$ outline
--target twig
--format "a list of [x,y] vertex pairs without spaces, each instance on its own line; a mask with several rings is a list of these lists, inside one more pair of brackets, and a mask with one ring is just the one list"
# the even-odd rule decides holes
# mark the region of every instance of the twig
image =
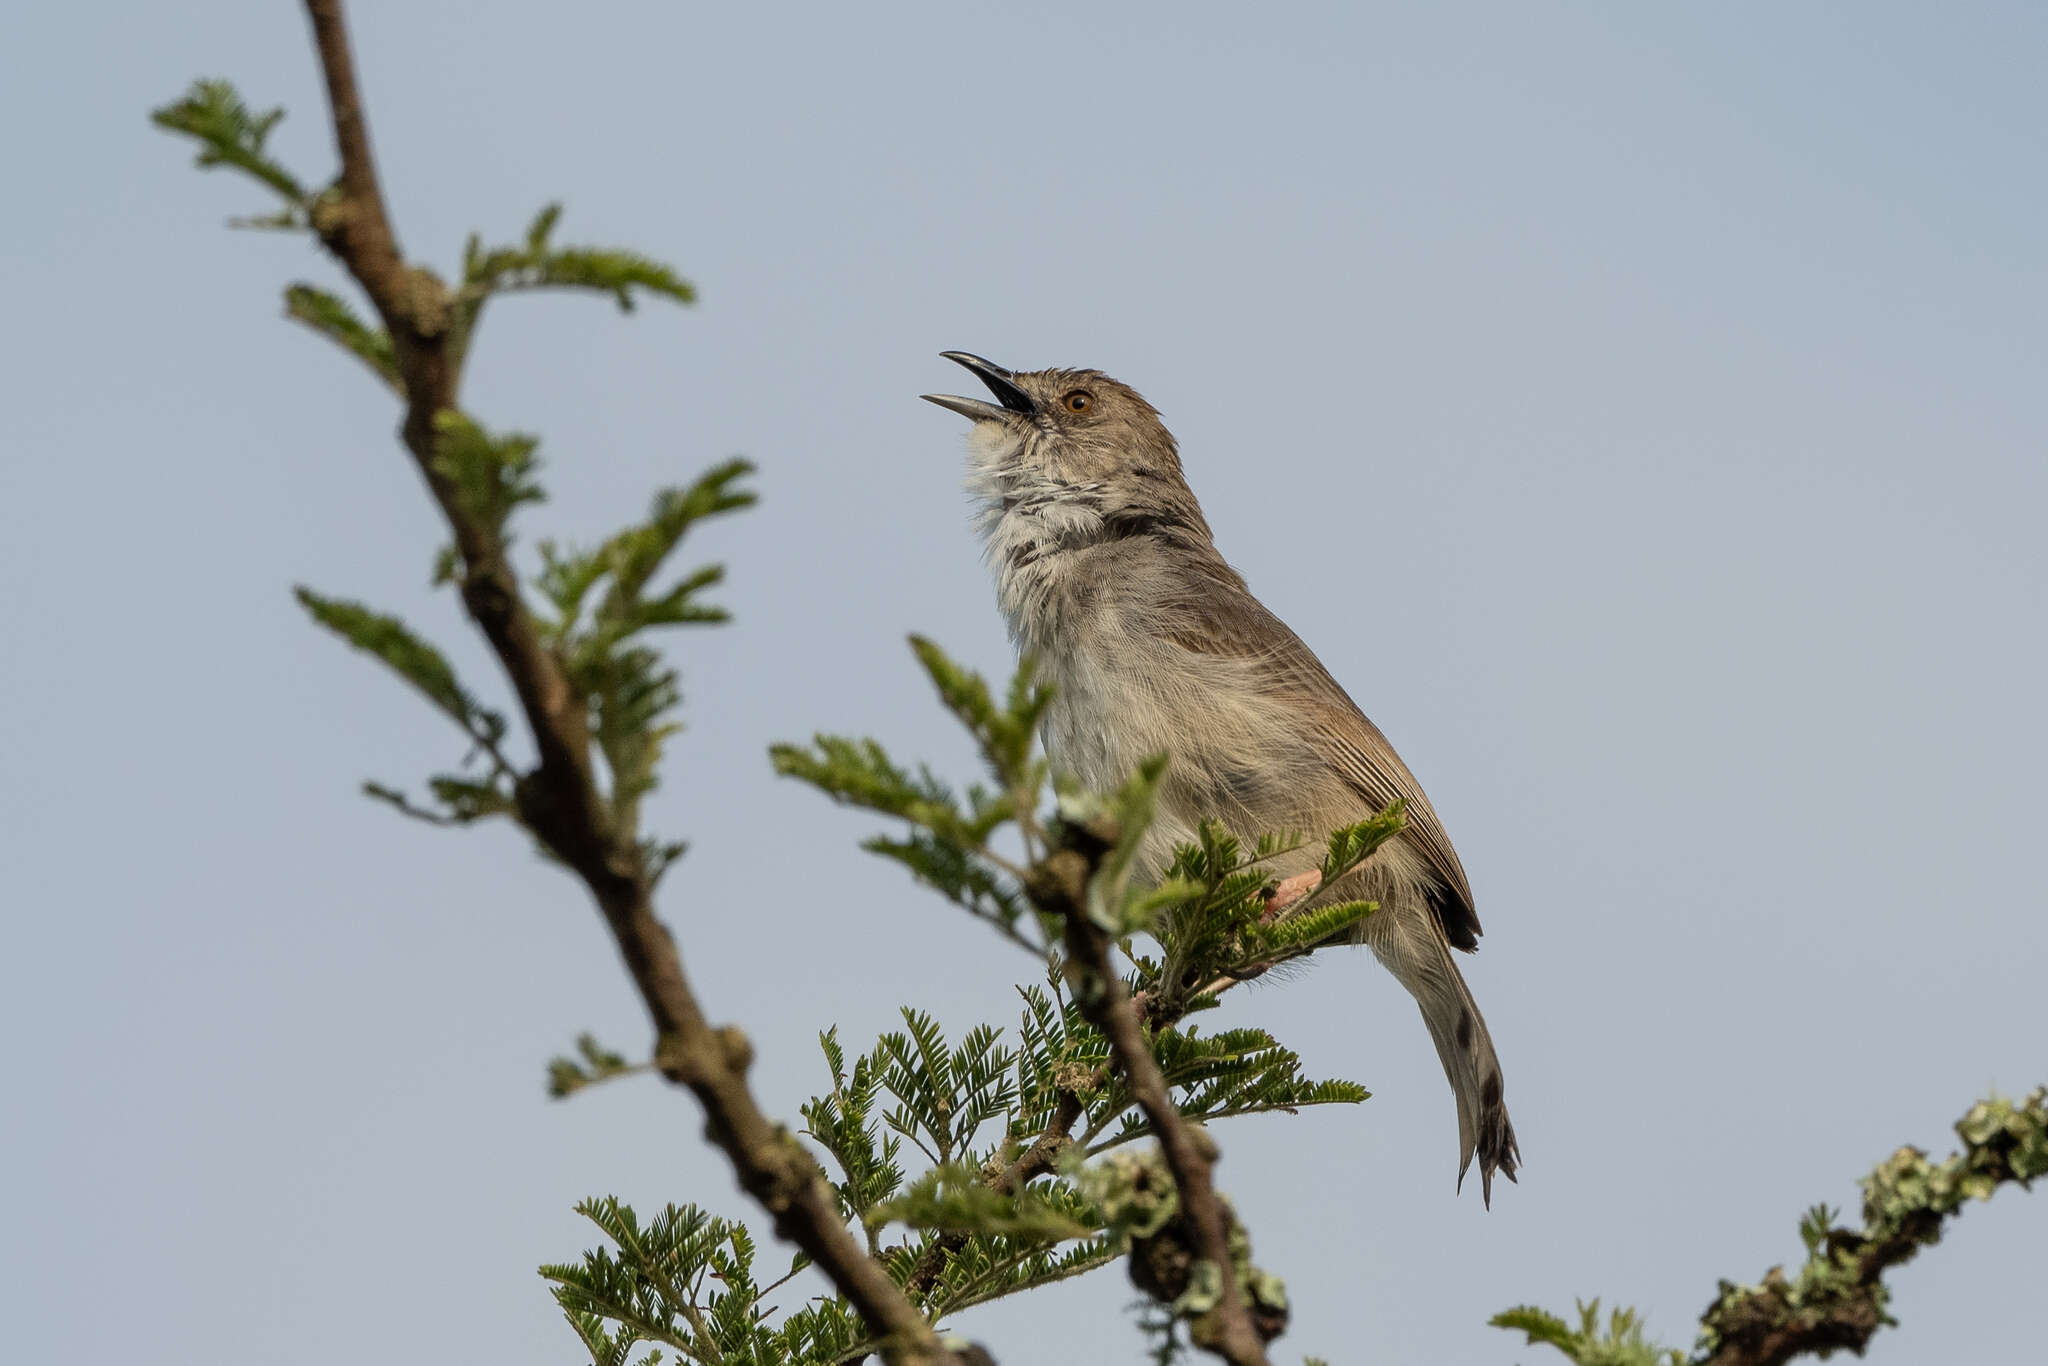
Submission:
[[479,751],[492,761],[494,776],[500,775],[517,780],[518,771],[505,756],[494,738],[484,731],[464,726]]
[[1020,1190],[1031,1181],[1054,1170],[1061,1152],[1069,1145],[1072,1128],[1086,1110],[1079,1093],[1061,1090],[1053,1118],[1033,1143],[1000,1176],[1000,1188],[1012,1192]]
[[696,1340],[696,1354],[712,1366],[719,1366],[723,1361],[723,1355],[716,1343],[710,1324],[699,1307],[690,1299],[685,1299],[680,1302],[681,1311],[691,1326]]
[[432,826],[450,828],[462,825],[464,821],[458,818],[414,805],[403,792],[374,784],[366,784],[364,789],[367,794],[386,803],[403,816]]
[[761,1301],[794,1278],[807,1268],[801,1264],[794,1267],[784,1275],[758,1291],[754,1297],[753,1304],[758,1307]]
[[[1073,1128],[1086,1110],[1078,1091],[1062,1090],[1052,1120],[1014,1162],[998,1170],[984,1171],[985,1185],[1012,1194],[1036,1178],[1053,1171],[1060,1154],[1071,1144]],[[1224,976],[1198,989],[1175,1009],[1164,996],[1142,991],[1130,999],[1144,1029],[1156,1031],[1179,1022],[1194,998],[1222,993],[1242,980]],[[951,1255],[971,1241],[966,1233],[947,1233],[938,1238],[919,1259],[905,1283],[906,1290],[917,1296],[935,1285]],[[1315,890],[1321,874],[1312,872],[1287,879],[1277,888],[1267,908],[1269,913],[1280,912]],[[1020,885],[1027,885],[1030,877],[1028,870],[1005,864]],[[1108,1079],[1098,1071],[1092,1091]],[[1089,1149],[1091,1155],[1115,1144]],[[1100,1125],[1085,1137],[1091,1142]]]
[[658,1031],[657,1061],[665,1077],[692,1090],[705,1109],[709,1137],[727,1154],[744,1189],[772,1215],[777,1233],[806,1252],[881,1339],[890,1362],[938,1363],[952,1359],[926,1320],[845,1227],[826,1177],[794,1138],[761,1111],[744,1080],[752,1048],[738,1029],[711,1027],[688,984],[674,940],[654,914],[646,859],[615,829],[593,772],[586,707],[547,648],[524,604],[498,529],[466,516],[448,479],[436,467],[436,416],[455,407],[460,377],[450,292],[430,271],[406,266],[380,189],[340,0],[306,0],[329,98],[341,172],[335,187],[314,201],[312,222],[322,241],[366,292],[391,336],[407,404],[402,438],[451,528],[461,559],[461,597],[516,690],[535,743],[539,764],[516,783],[521,820],[584,881],[601,912]]
[[1081,975],[1074,994],[1082,1013],[1108,1040],[1113,1064],[1129,1080],[1134,1098],[1147,1117],[1178,1192],[1181,1209],[1193,1232],[1196,1254],[1217,1268],[1221,1290],[1210,1330],[1200,1344],[1237,1366],[1267,1366],[1268,1360],[1235,1271],[1228,1240],[1229,1221],[1213,1183],[1213,1167],[1218,1155],[1212,1140],[1179,1113],[1144,1032],[1140,1012],[1126,992],[1112,960],[1112,939],[1086,912],[1086,890],[1092,867],[1088,857],[1069,847],[1053,853],[1038,864],[1027,890],[1041,908],[1062,917],[1068,969]]
[[[1060,1091],[1054,1115],[1046,1127],[1014,1161],[997,1170],[984,1169],[985,1184],[1000,1191],[1016,1193],[1033,1180],[1052,1171],[1061,1152],[1069,1145],[1072,1128],[1086,1109],[1079,1095],[1072,1091]],[[921,1256],[904,1284],[907,1292],[919,1296],[935,1286],[950,1257],[968,1244],[971,1235],[960,1232],[943,1233]]]

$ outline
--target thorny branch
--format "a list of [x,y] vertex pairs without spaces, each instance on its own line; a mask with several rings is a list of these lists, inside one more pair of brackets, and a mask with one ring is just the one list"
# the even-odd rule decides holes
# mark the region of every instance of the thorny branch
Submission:
[[846,1229],[823,1173],[792,1136],[762,1113],[745,1081],[752,1048],[739,1029],[710,1025],[688,984],[675,941],[654,913],[646,855],[614,826],[594,775],[586,710],[522,601],[499,531],[465,514],[450,481],[436,466],[436,417],[455,408],[460,376],[449,290],[431,271],[405,264],[378,181],[340,0],[306,0],[328,94],[341,169],[338,182],[312,205],[312,223],[322,242],[367,293],[392,339],[407,408],[401,436],[450,526],[460,557],[460,588],[467,612],[486,636],[518,695],[538,752],[538,765],[515,786],[521,820],[583,880],[601,911],[658,1031],[657,1063],[668,1080],[689,1087],[704,1107],[709,1137],[727,1154],[743,1187],[772,1215],[777,1233],[806,1252],[884,1342],[884,1355],[892,1364],[956,1361],[918,1310]]
[[[1079,1091],[1061,1090],[1053,1115],[1044,1129],[1007,1164],[991,1164],[981,1173],[986,1186],[1007,1193],[1016,1193],[1032,1181],[1055,1171],[1061,1154],[1071,1145],[1073,1129],[1087,1109]],[[969,1234],[955,1232],[942,1235],[919,1258],[905,1284],[911,1294],[921,1294],[936,1284],[951,1256],[969,1244]],[[1155,1031],[1175,1025],[1186,1014],[1187,1000],[1176,1009],[1163,997],[1142,990],[1130,998],[1144,1030]],[[1268,901],[1266,915],[1274,917],[1315,891],[1321,875],[1312,871],[1283,881]],[[1195,992],[1197,997],[1218,995],[1239,983],[1240,978],[1220,978]],[[1086,1089],[1094,1090],[1108,1079],[1105,1072],[1099,1068]],[[1028,885],[1029,876],[1021,868],[1017,872],[1019,885]]]
[[1214,1267],[1219,1279],[1218,1304],[1193,1328],[1194,1341],[1237,1366],[1267,1366],[1264,1337],[1255,1325],[1244,1287],[1238,1281],[1230,1244],[1231,1217],[1213,1184],[1213,1167],[1219,1153],[1204,1131],[1188,1122],[1177,1109],[1147,1038],[1141,1013],[1127,993],[1111,958],[1112,938],[1086,913],[1087,885],[1094,868],[1088,855],[1070,846],[1055,851],[1035,866],[1025,889],[1040,909],[1063,920],[1067,967],[1078,1007],[1109,1043],[1113,1065],[1129,1079],[1133,1096],[1149,1122],[1176,1187],[1182,1211],[1192,1232],[1195,1256]]

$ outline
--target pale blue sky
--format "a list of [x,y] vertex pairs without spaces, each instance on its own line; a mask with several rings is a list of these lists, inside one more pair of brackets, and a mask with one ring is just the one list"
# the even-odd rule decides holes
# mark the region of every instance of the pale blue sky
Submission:
[[[769,776],[764,747],[820,729],[867,731],[966,773],[900,642],[919,629],[991,672],[1009,660],[960,494],[961,424],[915,398],[963,379],[936,351],[1109,369],[1163,409],[1226,551],[1404,750],[1457,839],[1489,934],[1469,973],[1500,1044],[1527,1170],[1488,1212],[1453,1193],[1453,1108],[1412,1005],[1360,954],[1230,1005],[1378,1094],[1362,1108],[1229,1126],[1220,1176],[1297,1305],[1281,1359],[1495,1364],[1543,1359],[1482,1323],[1506,1305],[1603,1294],[1685,1343],[1716,1282],[1797,1258],[1794,1220],[1905,1141],[1947,1151],[1949,1122],[1979,1093],[2048,1081],[2041,876],[2048,319],[2048,12],[2037,5],[698,6],[415,2],[355,6],[373,129],[406,246],[445,266],[471,227],[506,236],[559,196],[567,240],[623,241],[674,261],[704,292],[690,313],[538,298],[495,307],[473,365],[472,410],[543,436],[554,498],[526,527],[588,538],[724,455],[757,459],[764,504],[697,545],[730,565],[735,627],[681,638],[688,715],[652,819],[694,844],[663,895],[712,1013],[754,1033],[763,1099],[785,1116],[820,1082],[816,1031],[867,1039],[911,1001],[959,1030],[1007,1018],[1021,962],[854,846],[875,824]],[[646,1081],[549,1104],[541,1064],[583,1028],[634,1047],[644,1020],[583,896],[505,830],[449,835],[402,822],[354,795],[361,778],[411,782],[457,755],[425,707],[299,619],[293,581],[403,610],[495,687],[451,600],[426,587],[437,530],[375,386],[278,316],[281,286],[334,273],[303,241],[222,230],[263,200],[147,126],[146,110],[213,73],[292,111],[275,144],[311,180],[333,167],[303,16],[277,3],[34,7],[9,16],[0,45],[10,195],[0,254],[0,621],[0,854],[7,914],[0,1020],[15,1049],[0,1139],[0,1300],[19,1361],[569,1363],[578,1352],[532,1270],[590,1242],[570,1204],[592,1192],[745,1211],[688,1098]],[[2036,1345],[2041,1198],[2004,1194],[1895,1280],[1899,1318],[1872,1361],[2017,1360]],[[1121,1272],[967,1319],[1005,1362],[1136,1360]]]

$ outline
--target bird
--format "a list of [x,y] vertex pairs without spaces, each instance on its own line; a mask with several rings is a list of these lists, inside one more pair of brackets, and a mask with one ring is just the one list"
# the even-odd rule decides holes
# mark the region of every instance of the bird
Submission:
[[[1451,952],[1475,950],[1481,931],[1469,882],[1442,822],[1408,766],[1305,643],[1260,601],[1219,551],[1161,415],[1135,389],[1096,370],[1059,368],[1019,372],[962,350],[940,353],[978,377],[995,401],[943,394],[920,396],[970,420],[967,486],[1000,608],[1015,643],[1054,690],[1040,727],[1043,749],[1053,769],[1096,791],[1111,791],[1146,759],[1163,751],[1170,757],[1138,863],[1155,879],[1208,819],[1245,839],[1277,831],[1328,832],[1404,802],[1405,828],[1341,884],[1345,895],[1379,903],[1352,931],[1415,999],[1456,1099],[1459,1150],[1457,1190],[1476,1157],[1487,1208],[1496,1171],[1515,1181],[1520,1158],[1493,1039]],[[1276,871],[1300,873],[1319,862],[1306,846]]]

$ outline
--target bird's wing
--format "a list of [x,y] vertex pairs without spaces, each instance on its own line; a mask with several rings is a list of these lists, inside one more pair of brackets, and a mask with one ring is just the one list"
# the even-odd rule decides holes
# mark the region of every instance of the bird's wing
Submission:
[[1304,642],[1250,593],[1236,573],[1222,563],[1163,606],[1161,626],[1177,645],[1194,653],[1254,660],[1273,695],[1286,695],[1303,705],[1319,746],[1366,805],[1377,812],[1398,799],[1405,803],[1407,839],[1426,859],[1444,887],[1434,906],[1449,941],[1461,949],[1472,950],[1481,931],[1468,879],[1442,823],[1420,785],[1383,733],[1370,721]]

